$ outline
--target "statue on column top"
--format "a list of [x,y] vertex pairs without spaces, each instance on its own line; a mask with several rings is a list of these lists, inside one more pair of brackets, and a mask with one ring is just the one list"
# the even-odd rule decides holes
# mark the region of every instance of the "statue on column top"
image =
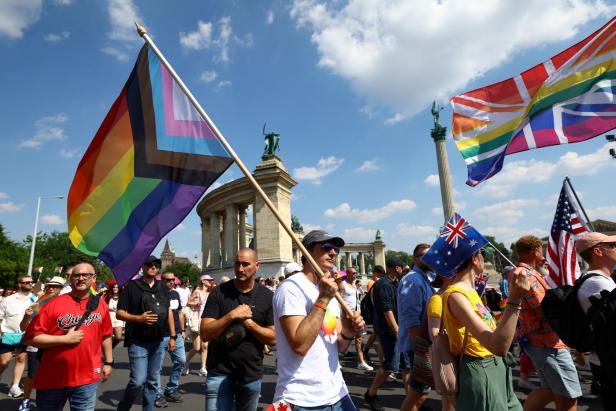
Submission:
[[436,101],[433,101],[431,112],[433,116],[434,122],[434,126],[431,132],[431,136],[435,142],[441,140],[445,140],[446,136],[446,127],[442,126],[439,121],[440,117],[440,112],[445,108],[438,105]]
[[273,132],[266,133],[265,131],[266,123],[264,123],[263,130],[263,134],[265,137],[265,146],[262,158],[264,161],[268,157],[276,155],[280,148],[279,146],[280,134]]

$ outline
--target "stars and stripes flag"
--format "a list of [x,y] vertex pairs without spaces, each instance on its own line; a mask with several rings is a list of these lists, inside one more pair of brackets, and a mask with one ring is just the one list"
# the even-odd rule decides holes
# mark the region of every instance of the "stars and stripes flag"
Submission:
[[494,84],[458,95],[451,99],[453,114],[452,132],[458,149],[464,158],[468,171],[467,185],[474,186],[490,178],[502,169],[505,156],[519,152],[548,146],[580,142],[597,136],[616,128],[616,16],[608,23],[585,39],[546,61],[518,75]]
[[570,186],[565,179],[558,201],[555,215],[548,240],[547,253],[546,257],[549,274],[547,278],[548,283],[553,287],[564,285],[572,285],[580,275],[580,270],[575,249],[575,238],[584,233],[591,230],[589,223],[585,218],[580,205],[573,194]]

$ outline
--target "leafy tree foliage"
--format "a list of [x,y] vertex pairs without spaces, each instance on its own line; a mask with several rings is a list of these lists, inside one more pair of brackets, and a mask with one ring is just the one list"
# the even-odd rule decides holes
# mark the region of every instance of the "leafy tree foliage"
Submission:
[[398,257],[410,267],[414,266],[413,265],[413,256],[410,254],[403,251],[387,250],[385,253],[385,258],[386,260],[391,257],[396,256]]
[[[502,273],[505,266],[510,264],[497,252],[491,249],[491,247],[486,247],[486,259],[493,263],[495,269],[498,273]],[[494,236],[485,236],[496,248],[508,258],[511,259],[511,253],[509,249],[502,243],[497,241]]]
[[16,283],[17,279],[20,274],[24,274],[27,272],[28,258],[27,251],[19,244],[11,240],[7,235],[3,226],[0,223],[0,285],[13,287]]
[[173,272],[177,278],[181,279],[185,277],[189,277],[191,284],[199,284],[199,277],[201,272],[198,268],[191,264],[183,262],[175,262],[165,268],[162,272]]

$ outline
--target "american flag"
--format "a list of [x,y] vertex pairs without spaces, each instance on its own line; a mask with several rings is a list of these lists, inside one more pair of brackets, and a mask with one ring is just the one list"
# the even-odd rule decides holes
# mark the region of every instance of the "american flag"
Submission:
[[575,238],[585,232],[590,231],[588,222],[584,218],[581,212],[581,207],[572,194],[567,182],[565,181],[561,190],[557,205],[556,212],[549,237],[547,252],[547,260],[549,275],[547,279],[548,283],[553,287],[555,287],[567,284],[571,286],[580,275],[580,271],[577,261],[577,255],[575,249]]

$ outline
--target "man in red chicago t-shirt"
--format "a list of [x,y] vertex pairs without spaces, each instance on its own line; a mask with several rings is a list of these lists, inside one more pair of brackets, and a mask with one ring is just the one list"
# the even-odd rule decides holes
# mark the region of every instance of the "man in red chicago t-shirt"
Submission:
[[[68,399],[71,411],[94,410],[96,401],[96,390],[101,379],[106,380],[111,372],[113,363],[112,348],[112,327],[107,304],[101,298],[97,307],[83,322],[77,331],[75,327],[85,312],[90,297],[89,290],[97,278],[93,266],[87,263],[80,263],[74,267],[70,280],[72,291],[68,294],[60,295],[44,305],[28,327],[24,338],[25,344],[44,349],[34,382],[34,386],[37,390],[36,403],[38,410],[61,410]],[[100,363],[104,355],[104,364]]]

